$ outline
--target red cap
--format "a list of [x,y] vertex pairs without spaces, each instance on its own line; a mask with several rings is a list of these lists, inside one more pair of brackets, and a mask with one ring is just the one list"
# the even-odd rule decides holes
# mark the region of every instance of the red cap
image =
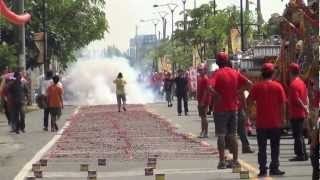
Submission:
[[274,71],[274,64],[270,63],[264,63],[262,67],[262,71],[266,72],[270,72]]
[[224,52],[219,52],[218,54],[217,52],[216,59],[218,61],[227,62],[229,59],[228,54]]
[[289,71],[292,72],[292,71],[299,72],[300,70],[300,66],[296,63],[291,63],[289,66]]

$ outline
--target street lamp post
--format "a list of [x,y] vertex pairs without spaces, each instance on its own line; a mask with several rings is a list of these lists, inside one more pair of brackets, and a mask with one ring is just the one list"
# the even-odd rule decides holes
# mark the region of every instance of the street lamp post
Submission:
[[171,33],[173,34],[171,34],[173,37],[174,29],[174,14],[175,10],[178,6],[177,4],[173,3],[169,3],[165,4],[157,5],[158,4],[153,5],[154,8],[166,6],[168,7],[171,13],[172,26]]
[[[165,39],[166,37],[166,21],[167,23],[166,16],[169,14],[165,11],[159,11],[158,13],[161,18],[163,25],[163,35],[162,39]],[[160,41],[160,38],[159,39]]]
[[145,22],[143,23],[148,22],[152,22],[154,26],[154,30],[156,30],[154,32],[156,33],[154,33],[157,40],[157,26],[160,20],[155,18],[154,19],[150,19],[144,20],[146,19],[141,19],[140,22]]

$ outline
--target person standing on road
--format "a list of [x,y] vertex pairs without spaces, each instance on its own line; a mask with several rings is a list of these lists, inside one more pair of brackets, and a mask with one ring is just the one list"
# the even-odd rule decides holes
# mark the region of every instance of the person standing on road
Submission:
[[308,156],[306,151],[306,147],[304,139],[304,126],[308,113],[309,100],[308,99],[308,91],[306,85],[303,80],[299,77],[299,73],[300,69],[299,65],[295,63],[289,64],[289,73],[291,82],[290,83],[288,93],[288,104],[290,119],[290,123],[292,127],[292,131],[294,140],[294,151],[296,156],[289,161],[308,161]]
[[238,111],[238,121],[237,132],[239,136],[242,146],[242,153],[244,154],[249,153],[253,153],[255,152],[251,149],[250,144],[247,137],[246,127],[245,127],[247,119],[248,119],[245,110],[247,109],[246,106],[246,98],[244,94],[244,92],[240,92],[238,97],[239,99],[238,106],[239,104]]
[[168,107],[172,107],[172,91],[173,81],[171,77],[171,74],[169,72],[166,75],[165,79],[164,77],[164,83],[163,88],[165,92],[166,96],[166,100],[168,104]]
[[208,107],[210,103],[211,99],[209,96],[208,87],[209,89],[209,80],[206,74],[207,72],[206,68],[204,64],[201,64],[198,70],[199,75],[197,79],[197,94],[198,108],[198,112],[201,119],[201,132],[199,138],[208,138],[208,124],[207,117]]
[[11,101],[10,115],[10,119],[12,124],[12,129],[15,133],[19,134],[19,131],[23,132],[24,134],[25,130],[25,107],[26,95],[28,92],[28,90],[26,86],[22,81],[22,77],[20,72],[16,71],[15,73],[14,71],[14,77],[15,79],[12,84],[8,87],[8,91]]
[[175,78],[176,89],[177,103],[177,108],[178,116],[181,116],[182,110],[182,101],[183,99],[184,106],[184,110],[186,117],[188,114],[188,80],[185,76],[185,75],[184,71],[180,69],[179,71],[178,69],[178,77]]
[[240,166],[238,159],[238,155],[237,130],[237,113],[238,107],[237,102],[237,98],[239,91],[244,91],[242,90],[251,87],[251,82],[247,78],[237,71],[229,66],[230,62],[228,56],[225,52],[219,52],[216,56],[217,66],[218,64],[219,68],[212,77],[210,82],[211,86],[210,90],[212,91],[214,99],[214,116],[215,128],[216,136],[218,137],[217,144],[219,152],[219,157],[220,161],[218,165],[218,169],[223,169],[227,168],[225,160],[225,156],[226,141],[230,144],[229,148],[233,156],[233,160],[231,164],[232,167],[236,167]]
[[48,131],[48,124],[50,111],[48,106],[47,97],[47,90],[50,85],[52,85],[53,72],[50,70],[46,72],[45,79],[39,84],[41,84],[40,88],[41,90],[41,94],[39,98],[40,98],[41,107],[42,107],[44,112],[43,119],[43,129],[44,131]]
[[123,78],[123,76],[121,72],[119,72],[117,77],[113,82],[116,86],[116,93],[118,109],[118,112],[121,112],[121,104],[123,104],[122,108],[123,108],[124,111],[126,111],[126,97],[125,88],[126,82]]
[[47,92],[47,98],[48,106],[51,118],[51,132],[53,132],[58,131],[58,127],[56,122],[59,118],[61,115],[61,110],[64,106],[63,99],[63,91],[62,87],[58,84],[59,82],[59,76],[55,75],[53,78],[53,84],[48,87]]
[[267,154],[266,150],[267,146],[267,140],[270,139],[271,153],[271,162],[269,168],[269,175],[284,175],[285,173],[279,169],[279,149],[280,144],[281,128],[283,124],[285,118],[286,98],[285,92],[281,84],[277,82],[272,80],[274,72],[274,65],[270,63],[264,63],[262,69],[262,76],[263,80],[253,86],[250,92],[249,96],[247,100],[248,105],[252,105],[256,101],[257,111],[256,123],[257,131],[257,139],[259,152],[258,153],[258,160],[260,171],[257,177],[263,177],[267,176]]

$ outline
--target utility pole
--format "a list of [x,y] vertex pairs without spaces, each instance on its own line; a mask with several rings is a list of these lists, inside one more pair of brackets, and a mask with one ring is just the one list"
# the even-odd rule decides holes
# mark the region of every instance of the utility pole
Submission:
[[[20,25],[17,27],[18,39],[18,65],[21,71],[25,71],[26,69],[26,61],[25,44],[25,25]],[[23,14],[24,12],[24,0],[18,0],[17,3],[17,10],[18,14]]]
[[243,19],[243,0],[240,0],[240,27],[241,25],[240,29],[241,28],[240,32],[241,30],[241,51],[245,51],[244,46],[244,34]]
[[44,40],[43,38],[44,43],[43,50],[43,55],[44,71],[45,73],[50,70],[50,62],[47,56],[47,51],[48,47],[47,40],[47,22],[46,18],[47,15],[46,10],[47,12],[46,7],[46,0],[42,0],[42,12],[43,18],[42,20],[43,26]]

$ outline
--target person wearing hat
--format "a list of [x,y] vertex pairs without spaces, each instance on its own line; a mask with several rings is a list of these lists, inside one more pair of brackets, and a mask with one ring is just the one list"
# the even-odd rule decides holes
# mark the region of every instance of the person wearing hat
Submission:
[[228,142],[228,146],[233,156],[231,167],[239,167],[240,165],[238,161],[238,155],[237,130],[237,118],[238,104],[237,97],[239,92],[250,87],[252,83],[244,76],[236,70],[231,68],[229,65],[230,64],[228,56],[225,52],[219,52],[216,56],[216,62],[219,68],[210,80],[210,89],[213,95],[214,101],[214,106],[213,104],[214,113],[215,131],[217,138],[218,136],[217,144],[219,152],[219,158],[220,160],[217,169],[224,169],[228,167],[225,161],[225,156],[226,142]]
[[289,116],[292,129],[292,132],[294,140],[294,151],[296,156],[289,161],[307,161],[308,159],[305,142],[304,141],[304,133],[303,133],[305,121],[308,115],[308,108],[309,104],[308,95],[308,91],[305,83],[299,76],[300,69],[299,65],[295,63],[291,63],[289,66],[289,71],[290,83],[288,91],[288,102]]
[[201,64],[198,68],[198,71],[199,75],[197,78],[197,93],[198,109],[198,113],[201,119],[201,132],[199,138],[208,138],[208,128],[207,113],[209,104],[211,100],[208,90],[209,86],[209,80],[207,74],[207,69],[205,64]]
[[262,69],[261,68],[263,80],[255,84],[252,88],[246,103],[251,106],[255,101],[257,109],[256,125],[257,131],[258,153],[258,160],[260,172],[257,177],[263,177],[267,176],[267,151],[266,153],[268,139],[270,139],[271,153],[271,162],[269,168],[269,175],[283,175],[286,173],[279,169],[279,149],[280,144],[281,128],[284,121],[285,116],[286,100],[286,95],[284,89],[281,84],[277,82],[272,80],[274,72],[274,65],[270,63],[264,63]]

